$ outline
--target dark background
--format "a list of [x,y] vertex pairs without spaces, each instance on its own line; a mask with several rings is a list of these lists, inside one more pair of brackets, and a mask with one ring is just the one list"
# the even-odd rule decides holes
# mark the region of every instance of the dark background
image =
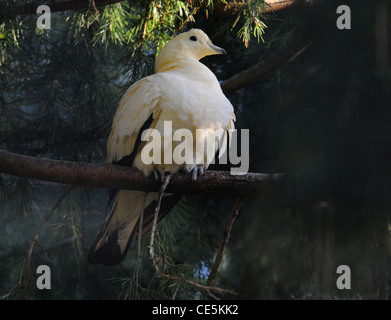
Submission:
[[[226,49],[228,56],[204,57],[203,61],[222,81],[272,55],[288,41],[299,35],[312,41],[305,51],[267,76],[229,95],[237,117],[236,127],[250,129],[250,172],[285,173],[284,182],[261,191],[258,197],[245,201],[235,222],[218,276],[218,286],[235,290],[239,295],[223,294],[218,296],[228,299],[390,299],[391,134],[390,16],[391,7],[387,1],[317,1],[304,9],[288,9],[267,16],[264,40],[258,43],[253,36],[247,49],[237,35],[238,28],[231,28],[237,17],[199,10],[194,21],[187,23],[185,28],[196,27],[205,31],[215,44]],[[105,158],[105,145],[114,112],[124,91],[133,81],[153,72],[154,51],[144,53],[141,61],[130,46],[107,39],[95,41],[104,22],[94,19],[87,25],[89,13],[82,11],[55,13],[51,31],[41,33],[35,30],[33,16],[23,16],[19,25],[3,21],[2,34],[10,34],[21,27],[24,31],[16,46],[1,40],[4,59],[0,67],[0,146],[10,151],[40,157],[102,163]],[[146,249],[143,256],[142,289],[134,290],[133,274],[137,250],[135,242],[123,264],[111,268],[87,265],[85,256],[104,219],[106,202],[104,189],[76,187],[45,224],[34,248],[29,275],[25,255],[41,220],[64,190],[65,186],[1,174],[0,231],[0,298],[69,299],[164,298],[197,299],[200,293],[198,289],[178,281],[167,281],[156,276]],[[171,272],[192,278],[205,279],[209,272],[229,214],[235,199],[222,196],[187,195],[160,226],[161,254],[169,257]],[[52,290],[40,291],[35,288],[36,266],[48,264],[52,271]],[[336,9],[340,4],[349,5],[351,12],[351,30],[338,30]],[[348,265],[351,270],[351,290],[339,290],[336,286],[338,265]],[[128,1],[143,14],[143,2]],[[51,258],[43,252],[42,247],[48,248]]]

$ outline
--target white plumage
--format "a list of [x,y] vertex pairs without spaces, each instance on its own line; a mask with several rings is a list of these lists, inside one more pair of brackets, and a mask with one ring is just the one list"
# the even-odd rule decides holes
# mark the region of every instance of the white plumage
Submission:
[[[216,77],[206,66],[199,62],[201,58],[208,55],[226,53],[223,49],[213,45],[205,33],[198,29],[193,29],[177,36],[167,43],[157,57],[155,67],[156,73],[140,80],[132,85],[123,96],[114,117],[112,127],[107,146],[108,151],[107,162],[130,165],[136,167],[146,175],[150,175],[152,171],[163,172],[176,172],[183,169],[188,171],[201,168],[201,172],[209,166],[219,148],[221,156],[226,145],[227,133],[234,128],[235,117],[232,105],[223,93]],[[117,264],[123,259],[135,231],[140,215],[144,211],[144,229],[148,229],[151,213],[158,194],[124,190],[119,190],[104,226],[89,253],[89,262],[107,265]],[[177,146],[186,147],[187,140],[172,141],[171,132],[164,132],[165,121],[169,121],[172,126],[172,133],[179,129],[187,129],[193,136],[188,147],[195,151],[184,157],[185,163],[175,163],[175,156],[172,163],[164,163],[164,154],[173,152]],[[142,156],[142,149],[148,142],[140,141],[141,129],[156,129],[162,137],[162,143],[159,147],[161,163],[154,162],[146,164]],[[180,198],[180,195],[167,195],[163,199],[159,216],[163,217]],[[206,146],[208,138],[214,139],[215,145],[209,148],[197,146],[197,143]],[[199,140],[200,135],[197,129],[203,129],[202,134],[204,141]]]

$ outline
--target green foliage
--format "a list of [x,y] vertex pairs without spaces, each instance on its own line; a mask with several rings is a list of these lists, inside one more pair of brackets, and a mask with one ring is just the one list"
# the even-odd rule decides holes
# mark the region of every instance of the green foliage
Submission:
[[247,1],[242,7],[232,27],[235,28],[240,20],[243,20],[242,24],[237,33],[244,43],[246,47],[248,47],[252,35],[256,38],[259,43],[260,40],[264,41],[263,36],[267,27],[265,23],[266,19],[265,15],[263,13],[268,6],[268,4],[263,1],[255,0],[251,1]]
[[[106,140],[114,111],[121,96],[131,82],[153,72],[154,58],[164,44],[176,34],[191,27],[201,27],[195,20],[202,20],[213,12],[213,0],[194,2],[172,0],[126,1],[103,7],[52,13],[51,30],[36,29],[36,15],[17,15],[16,10],[23,8],[24,2],[0,2],[5,9],[0,22],[0,146],[9,150],[30,155],[78,161],[104,161]],[[149,236],[143,239],[140,254],[134,242],[127,258],[122,265],[108,270],[86,264],[85,252],[99,229],[103,218],[106,199],[100,190],[76,188],[64,199],[39,232],[38,241],[32,242],[41,220],[50,210],[62,192],[59,188],[52,190],[52,185],[5,175],[1,175],[0,209],[3,222],[0,248],[3,276],[0,289],[3,298],[35,299],[40,298],[99,298],[106,297],[126,299],[169,298],[194,299],[200,296],[200,290],[185,280],[205,283],[221,234],[214,234],[215,228],[210,226],[214,241],[204,234],[204,219],[193,219],[200,213],[194,200],[190,205],[182,201],[159,227],[156,240],[156,252],[161,270],[167,277],[159,276],[151,263],[148,247]],[[41,264],[48,264],[54,271],[52,277],[57,290],[49,292],[37,290],[35,283],[35,268]],[[195,238],[198,250],[192,251],[185,249],[193,246]],[[31,260],[26,253],[33,242]],[[232,26],[232,21],[220,27],[227,30]],[[242,12],[241,17],[246,18],[248,13]],[[224,221],[218,220],[221,230]],[[102,290],[102,284],[109,289]]]
[[[264,1],[246,1],[234,15],[215,14],[216,1],[181,1],[177,0],[123,1],[109,6],[52,13],[52,30],[37,30],[35,15],[15,13],[26,1],[1,1],[0,19],[0,148],[37,157],[104,163],[106,154],[106,142],[114,112],[122,95],[131,83],[153,72],[154,58],[164,44],[177,33],[195,27],[203,29],[215,44],[225,48],[229,54],[227,58],[209,57],[202,60],[222,81],[273,55],[299,31],[316,40],[304,53],[269,76],[230,95],[237,117],[236,127],[250,129],[250,172],[282,172],[287,175],[283,186],[263,189],[256,199],[246,201],[235,223],[216,279],[219,287],[236,290],[238,296],[213,292],[220,298],[275,299],[335,299],[390,298],[390,169],[390,103],[388,82],[383,80],[378,58],[382,45],[378,44],[374,50],[375,6],[355,4],[352,8],[361,23],[348,32],[337,30],[335,23],[337,1],[317,1],[310,11],[287,11],[273,19],[263,13]],[[149,253],[149,235],[142,237],[140,253],[135,238],[123,263],[110,268],[86,264],[86,253],[104,221],[107,198],[103,189],[74,187],[41,228],[28,263],[27,252],[42,220],[63,193],[65,186],[0,174],[0,299],[198,299],[203,291],[188,281],[206,284],[234,199],[225,197],[187,195],[159,226],[155,246],[161,274],[156,272]],[[335,289],[336,267],[342,264],[351,266],[354,287],[348,292]],[[52,272],[52,290],[37,290],[35,268],[41,264],[50,265]]]

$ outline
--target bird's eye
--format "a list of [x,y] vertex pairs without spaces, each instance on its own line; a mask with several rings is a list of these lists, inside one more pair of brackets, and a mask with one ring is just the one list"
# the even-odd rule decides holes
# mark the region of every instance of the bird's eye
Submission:
[[192,41],[197,41],[197,37],[195,36],[191,36],[189,39]]

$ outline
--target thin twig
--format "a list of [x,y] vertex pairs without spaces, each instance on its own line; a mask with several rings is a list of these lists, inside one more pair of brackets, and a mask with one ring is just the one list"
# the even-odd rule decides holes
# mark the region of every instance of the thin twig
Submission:
[[171,299],[171,300],[175,300],[177,294],[182,283],[180,282],[178,282],[175,289],[174,293]]
[[148,19],[150,16],[150,12],[152,4],[152,0],[150,0],[148,3],[146,10],[145,16],[144,17],[144,21],[141,33],[141,39],[139,43],[139,52],[141,58],[143,55],[143,46],[145,41],[147,29]]
[[50,253],[49,249],[40,242],[37,240],[36,242],[41,248],[43,252],[44,253],[45,253],[50,260],[54,260],[53,256]]
[[140,273],[142,260],[141,261],[142,255],[142,245],[141,241],[142,237],[141,238],[143,225],[144,212],[146,201],[147,193],[145,193],[144,196],[143,205],[143,209],[140,216],[139,222],[139,226],[137,246],[137,255],[135,269],[134,274],[136,290],[136,295],[138,291],[140,286],[140,281],[139,277]]
[[187,18],[182,22],[180,26],[177,30],[180,32],[182,32],[185,25],[185,24],[189,22],[191,18],[192,17],[196,14],[199,9],[200,8],[194,8],[191,14],[189,14]]
[[96,6],[95,1],[96,0],[91,0],[90,5],[94,10],[95,14],[98,14],[99,12]]
[[[41,248],[44,248],[38,241],[39,233],[40,235],[41,230],[45,223],[59,206],[66,196],[72,191],[75,186],[71,185],[69,185],[62,194],[53,206],[49,211],[42,219],[38,228],[30,244],[29,249],[26,255],[26,265],[24,275],[22,278],[21,282],[26,281],[24,282],[28,283],[30,276],[30,268],[31,260],[33,249],[36,243],[40,244]],[[51,257],[49,253],[44,249],[44,252],[50,257]]]
[[[221,240],[215,260],[212,266],[211,271],[207,280],[206,285],[211,285],[214,280],[216,276],[222,260],[223,256],[232,228],[232,226],[237,216],[242,205],[245,200],[244,198],[237,198],[234,204],[226,223],[222,239]],[[201,300],[205,299],[207,292],[208,291],[204,291],[199,299]]]
[[69,185],[65,190],[63,193],[46,215],[43,217],[30,245],[27,255],[27,262],[30,262],[32,253],[35,243],[37,243],[39,235],[43,226],[45,223],[59,206],[63,200],[72,190],[75,186]]
[[150,251],[150,255],[155,269],[158,275],[167,279],[179,281],[183,281],[190,285],[194,286],[208,293],[208,295],[217,300],[220,299],[214,295],[211,291],[217,291],[221,293],[226,293],[237,294],[234,291],[213,286],[205,285],[198,283],[200,282],[190,280],[183,277],[171,275],[161,271],[158,264],[158,260],[155,254],[154,249],[154,245],[155,237],[157,230],[157,222],[158,214],[160,210],[161,201],[165,190],[167,186],[173,175],[169,174],[165,177],[164,182],[161,187],[159,193],[158,201],[155,209],[153,222],[149,247]]
[[161,201],[165,190],[167,186],[173,175],[172,174],[168,174],[165,178],[164,182],[161,187],[159,193],[158,201],[155,209],[152,228],[151,232],[150,245],[149,244],[150,253],[155,269],[159,274],[161,272],[160,271],[157,265],[155,257],[154,248],[154,242],[156,231],[158,214],[160,210]]
[[43,251],[44,252],[40,252],[32,253],[32,256],[37,255],[39,255],[43,253],[47,255],[52,260],[54,259],[50,256],[49,252],[51,252],[57,248],[64,245],[73,243],[76,239],[75,236],[71,236],[56,243],[52,245],[48,248],[43,246],[40,242],[37,242],[41,247]]

